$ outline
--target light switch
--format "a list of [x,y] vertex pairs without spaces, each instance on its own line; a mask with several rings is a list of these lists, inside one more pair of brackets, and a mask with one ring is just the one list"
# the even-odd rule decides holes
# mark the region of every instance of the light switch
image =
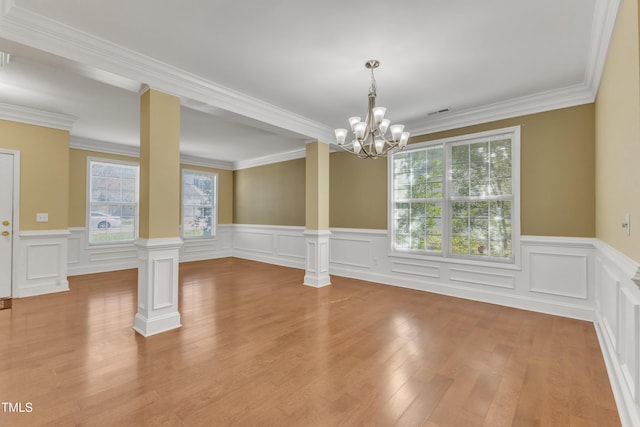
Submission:
[[48,213],[37,213],[36,216],[36,222],[48,222]]

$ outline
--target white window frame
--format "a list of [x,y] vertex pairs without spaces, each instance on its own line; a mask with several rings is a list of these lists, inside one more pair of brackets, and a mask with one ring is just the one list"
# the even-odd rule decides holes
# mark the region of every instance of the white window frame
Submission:
[[[410,250],[399,250],[394,247],[396,239],[394,221],[394,204],[395,206],[393,183],[393,155],[388,156],[388,237],[388,253],[389,257],[409,258],[454,263],[488,266],[511,269],[520,269],[520,195],[521,191],[520,180],[520,156],[521,134],[520,126],[516,126],[481,132],[408,145],[402,153],[415,150],[420,150],[428,147],[443,146],[443,164],[445,165],[443,185],[442,206],[442,252],[434,252]],[[480,257],[452,254],[450,245],[451,225],[450,201],[451,169],[450,146],[471,143],[475,140],[487,140],[499,138],[509,134],[511,139],[512,193],[512,221],[511,225],[512,239],[512,258],[502,259],[495,257],[480,258]]]
[[[182,197],[180,211],[181,212],[180,223],[181,237],[185,240],[210,239],[215,239],[217,234],[218,216],[218,173],[216,172],[203,171],[199,170],[183,168],[181,172],[181,191]],[[184,219],[185,196],[184,191],[184,175],[188,173],[210,177],[213,181],[213,189],[214,193],[212,211],[213,220],[212,223],[212,236],[185,236]]]
[[[139,198],[140,190],[140,168],[139,163],[115,159],[88,156],[86,163],[86,213],[85,218],[86,242],[87,246],[95,246],[116,245],[129,244],[135,241],[139,235],[139,216],[140,202]],[[134,236],[132,239],[100,242],[91,242],[91,214],[92,210],[91,193],[91,162],[106,163],[136,167],[137,169],[137,174],[136,178],[137,182],[136,193],[136,204],[134,223]]]

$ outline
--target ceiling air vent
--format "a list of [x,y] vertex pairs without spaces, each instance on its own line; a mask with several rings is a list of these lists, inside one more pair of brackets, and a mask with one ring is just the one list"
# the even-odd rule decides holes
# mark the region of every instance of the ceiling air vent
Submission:
[[440,110],[434,111],[427,113],[427,116],[431,116],[443,113],[450,111],[449,107],[441,109]]

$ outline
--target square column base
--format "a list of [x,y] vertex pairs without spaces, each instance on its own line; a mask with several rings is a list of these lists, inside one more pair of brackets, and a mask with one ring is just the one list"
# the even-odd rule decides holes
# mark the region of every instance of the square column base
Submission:
[[159,238],[157,239],[138,239],[135,244],[138,250],[138,305],[133,328],[136,332],[145,337],[181,327],[180,316],[178,309],[178,286],[179,250],[183,243],[180,238]]
[[331,284],[329,272],[329,242],[330,230],[305,230],[304,234],[305,238],[306,254],[306,266],[304,280],[303,284],[317,288],[326,286]]

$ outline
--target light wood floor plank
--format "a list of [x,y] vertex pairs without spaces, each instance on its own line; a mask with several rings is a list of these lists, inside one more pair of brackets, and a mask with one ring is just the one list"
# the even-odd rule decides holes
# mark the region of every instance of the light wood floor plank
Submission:
[[183,328],[144,339],[131,329],[136,307],[137,270],[70,277],[71,292],[14,300],[13,309],[0,311],[0,399],[9,402],[32,402],[33,412],[13,414],[0,412],[0,425],[59,426],[92,425],[117,426],[365,426],[527,426],[576,425],[619,426],[619,420],[595,331],[591,323],[333,276],[331,286],[319,289],[302,286],[303,271],[232,258],[180,264],[180,306]]

